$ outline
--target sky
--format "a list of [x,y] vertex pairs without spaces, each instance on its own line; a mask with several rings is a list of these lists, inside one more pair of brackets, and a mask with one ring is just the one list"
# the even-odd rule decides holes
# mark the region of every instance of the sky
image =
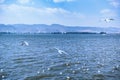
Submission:
[[[101,27],[120,27],[120,0],[0,0],[0,24],[47,24],[49,25],[54,24],[58,24],[72,26],[84,26]],[[115,20],[108,22],[106,22],[103,20],[107,18],[111,18]]]

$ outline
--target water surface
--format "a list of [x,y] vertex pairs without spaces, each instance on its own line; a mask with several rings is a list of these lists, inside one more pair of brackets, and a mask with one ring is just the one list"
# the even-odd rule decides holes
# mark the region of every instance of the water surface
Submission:
[[[114,34],[101,35],[99,34],[3,34],[5,35],[0,35],[0,80],[120,80],[120,35]],[[22,46],[21,43],[23,41],[27,41],[29,44],[29,46]],[[62,51],[62,53],[59,52]]]

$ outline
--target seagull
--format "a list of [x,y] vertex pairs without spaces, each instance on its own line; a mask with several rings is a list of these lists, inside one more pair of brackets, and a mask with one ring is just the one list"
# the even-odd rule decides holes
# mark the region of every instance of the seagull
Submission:
[[103,21],[109,22],[114,20],[115,19],[109,18],[107,18]]
[[24,46],[29,46],[29,43],[26,41],[22,41],[21,45]]
[[55,48],[58,52],[60,54],[68,54],[66,52],[57,48]]
[[113,18],[106,18],[104,19],[100,19],[103,21],[107,22],[107,23],[114,20]]

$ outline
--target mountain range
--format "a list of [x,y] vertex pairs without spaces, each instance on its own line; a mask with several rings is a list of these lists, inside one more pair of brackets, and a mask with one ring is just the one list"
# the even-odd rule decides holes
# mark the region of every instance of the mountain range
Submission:
[[4,32],[17,33],[45,33],[60,32],[64,33],[67,32],[93,32],[97,33],[101,32],[114,33],[120,33],[120,28],[114,27],[96,27],[82,26],[68,26],[57,24],[48,25],[44,24],[31,24],[33,25],[25,24],[10,24],[6,25],[4,24],[0,24],[0,32]]

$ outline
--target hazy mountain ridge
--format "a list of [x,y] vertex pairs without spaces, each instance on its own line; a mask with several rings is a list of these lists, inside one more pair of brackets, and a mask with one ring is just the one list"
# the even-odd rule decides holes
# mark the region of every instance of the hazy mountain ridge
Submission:
[[44,33],[59,32],[101,32],[116,33],[120,33],[120,28],[108,27],[109,28],[97,27],[93,27],[79,26],[66,26],[58,24],[47,25],[45,24],[35,24],[31,25],[25,24],[16,24],[10,25],[0,24],[0,32],[4,32],[19,33]]

